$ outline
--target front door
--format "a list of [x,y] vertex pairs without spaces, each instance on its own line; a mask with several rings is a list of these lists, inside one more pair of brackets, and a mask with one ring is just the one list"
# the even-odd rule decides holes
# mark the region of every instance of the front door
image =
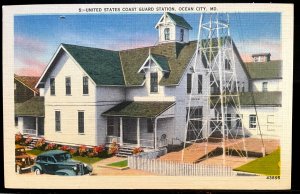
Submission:
[[123,143],[132,144],[137,144],[137,120],[134,118],[123,118]]
[[43,117],[39,117],[38,120],[38,136],[43,136],[44,134],[44,118]]

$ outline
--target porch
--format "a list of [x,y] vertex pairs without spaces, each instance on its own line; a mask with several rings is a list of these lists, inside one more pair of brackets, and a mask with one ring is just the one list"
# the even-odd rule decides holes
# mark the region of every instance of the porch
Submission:
[[36,96],[22,103],[16,103],[15,106],[15,127],[16,127],[18,131],[25,135],[36,136],[36,137],[45,135],[44,134],[44,97]]
[[106,142],[110,144],[114,142],[118,143],[120,146],[133,147],[141,147],[151,149],[157,149],[168,146],[168,134],[170,130],[171,124],[174,118],[174,108],[175,102],[124,102],[119,104],[105,112],[102,115],[107,117],[107,131]]

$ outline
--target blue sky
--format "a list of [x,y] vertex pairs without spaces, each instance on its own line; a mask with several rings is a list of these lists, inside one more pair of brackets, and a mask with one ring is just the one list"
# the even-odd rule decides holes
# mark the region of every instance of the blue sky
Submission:
[[[158,14],[112,14],[106,15],[102,14],[94,15],[65,15],[65,19],[61,19],[59,15],[41,15],[15,16],[14,26],[15,32],[15,73],[25,75],[40,75],[45,67],[51,59],[60,43],[66,43],[115,50],[120,50],[153,45],[157,42],[158,36],[157,30],[153,28],[163,13]],[[249,56],[254,53],[263,52],[270,52],[273,59],[281,59],[280,26],[280,13],[237,13],[235,14],[230,14],[231,34],[242,56],[245,60],[249,60]],[[190,33],[190,40],[195,40],[197,36],[199,20],[200,14],[185,14],[179,13],[178,15],[183,16],[191,25],[193,29]]]

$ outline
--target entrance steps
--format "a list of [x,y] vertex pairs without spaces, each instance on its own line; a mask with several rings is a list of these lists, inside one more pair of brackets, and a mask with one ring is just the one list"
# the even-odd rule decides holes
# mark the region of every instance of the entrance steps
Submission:
[[133,152],[134,147],[127,146],[123,146],[121,147],[120,147],[116,155],[116,156],[121,157],[125,157],[130,156],[134,153]]
[[32,149],[35,147],[36,143],[38,140],[39,139],[36,138],[32,139],[31,143],[26,147],[31,150]]

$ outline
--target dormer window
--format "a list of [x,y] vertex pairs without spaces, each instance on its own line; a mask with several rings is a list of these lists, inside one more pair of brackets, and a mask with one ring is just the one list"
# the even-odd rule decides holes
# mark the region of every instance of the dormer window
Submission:
[[165,28],[164,30],[164,34],[165,40],[170,40],[170,29],[169,28]]
[[184,29],[180,29],[180,41],[183,42],[184,40]]
[[150,91],[151,93],[155,93],[158,92],[158,76],[157,72],[153,73],[150,73]]

